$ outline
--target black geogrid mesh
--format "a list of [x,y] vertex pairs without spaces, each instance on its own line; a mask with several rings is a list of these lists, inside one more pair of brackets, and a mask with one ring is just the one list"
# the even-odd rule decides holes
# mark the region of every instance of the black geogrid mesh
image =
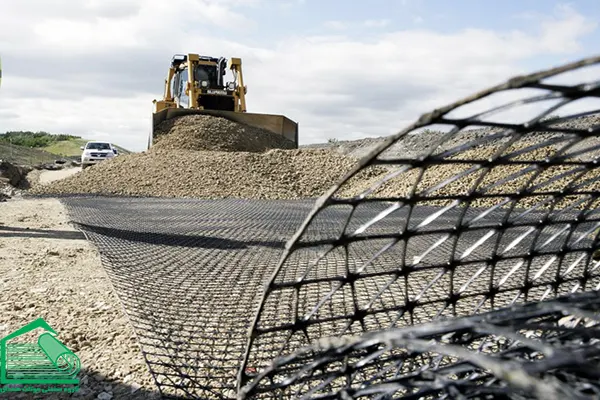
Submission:
[[[337,337],[425,323],[445,317],[472,315],[521,303],[551,299],[564,294],[600,289],[600,263],[592,261],[600,225],[596,158],[600,153],[600,72],[593,69],[600,59],[593,58],[544,72],[518,78],[421,117],[418,122],[394,136],[365,158],[319,201],[287,247],[264,292],[252,326],[238,382],[248,397],[280,398],[281,392],[269,390],[280,385],[288,397],[321,398],[321,394],[304,390],[323,383],[327,394],[336,388],[353,394],[352,384],[367,383],[381,372],[375,367],[363,370],[350,380],[336,379],[328,383],[313,368],[336,360],[331,353],[320,353],[314,358],[302,358],[304,353],[293,353],[325,337]],[[428,381],[441,366],[434,357],[421,357],[421,368],[414,378],[442,391],[427,398],[453,398],[450,389],[440,387],[441,381]],[[506,385],[508,369],[493,370],[494,377],[479,377],[483,385]],[[323,233],[320,227],[333,211],[339,215],[338,225]],[[410,154],[415,131],[423,131],[417,140],[425,147],[419,154]],[[306,379],[304,389],[282,377],[301,373]],[[584,346],[584,332],[578,329],[572,342]],[[494,97],[505,104],[491,109],[487,100]],[[342,377],[344,364],[336,364],[333,369]],[[393,342],[400,354],[405,342]],[[272,359],[289,355],[273,367]],[[301,358],[303,366],[293,363]]]
[[319,340],[310,347],[279,359],[261,373],[244,391],[268,392],[260,398],[375,399],[401,398],[406,399],[431,399],[498,398],[583,399],[600,398],[600,296],[589,292],[545,302],[516,306],[470,317],[456,318],[413,327],[372,332],[355,338],[332,338]]
[[[98,247],[116,291],[134,327],[150,370],[162,394],[187,398],[235,398],[236,375],[242,360],[248,330],[264,283],[277,264],[286,240],[296,231],[314,204],[314,200],[290,201],[269,201],[121,198],[94,196],[67,196],[61,198],[73,220]],[[333,234],[343,223],[340,215],[334,210],[327,213],[318,228],[322,235]],[[364,209],[362,218],[367,219],[381,210],[375,204],[373,209]]]
[[73,220],[98,247],[105,267],[134,328],[151,373],[163,395],[187,398],[235,398],[236,374],[242,359],[247,333],[266,274],[273,271],[285,242],[299,226],[312,205],[312,201],[256,201],[228,200],[216,201],[78,196],[61,198]]
[[[197,200],[99,197],[95,196],[62,197],[73,220],[98,247],[114,286],[134,327],[150,370],[162,394],[187,398],[234,398],[237,372],[242,362],[247,336],[264,282],[275,269],[285,242],[298,229],[315,200],[289,201]],[[344,215],[332,208],[322,214],[314,233],[323,239],[336,234],[344,225]],[[358,210],[354,216],[366,222],[384,210],[381,204],[371,204]],[[435,208],[420,209],[412,221],[424,221]],[[402,214],[386,219],[385,225],[391,230],[403,220]],[[369,244],[362,249],[367,253],[375,249]],[[401,303],[404,294],[400,292],[396,295]]]

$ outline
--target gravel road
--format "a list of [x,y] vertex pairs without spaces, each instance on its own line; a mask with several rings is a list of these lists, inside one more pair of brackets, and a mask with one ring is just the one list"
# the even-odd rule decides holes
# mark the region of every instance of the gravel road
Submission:
[[[70,226],[65,209],[59,201],[54,199],[13,199],[0,204],[0,286],[4,295],[0,301],[0,338],[40,317],[44,318],[58,333],[58,338],[81,359],[80,390],[73,395],[77,398],[101,398],[108,399],[128,398],[139,399],[156,397],[156,391],[132,330],[102,266],[98,251],[81,233]],[[30,398],[25,392],[19,397],[14,393],[6,393],[0,398]],[[58,398],[51,395],[43,398],[48,400]]]
[[81,171],[81,167],[77,167],[73,168],[69,168],[60,170],[51,171],[53,170],[44,171],[39,175],[38,182],[39,184],[43,185],[63,179],[73,175]]

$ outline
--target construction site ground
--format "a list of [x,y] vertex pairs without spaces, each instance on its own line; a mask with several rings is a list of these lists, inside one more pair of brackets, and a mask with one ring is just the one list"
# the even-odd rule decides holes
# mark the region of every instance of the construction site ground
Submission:
[[[235,148],[236,127],[226,123],[220,128],[235,130],[223,145],[209,151],[204,147],[206,132],[194,132],[196,147],[177,135],[166,138],[162,145],[147,152],[116,157],[84,171],[74,168],[30,173],[31,194],[50,197],[16,196],[0,205],[0,283],[7,294],[0,304],[0,337],[41,316],[59,332],[59,338],[82,358],[82,389],[73,396],[87,398],[152,398],[159,387],[169,393],[207,398],[233,398],[235,378],[251,321],[265,283],[279,260],[285,244],[302,223],[319,196],[341,179],[375,142],[334,144],[331,149],[267,150],[258,142],[249,143],[255,151]],[[434,147],[439,134],[429,133],[401,140],[387,155],[409,157]],[[348,197],[366,190],[390,171],[380,167],[363,171],[345,188]],[[430,168],[420,181],[427,188],[462,172],[450,165]],[[408,173],[383,188],[385,196],[406,196],[416,178]],[[324,237],[339,228],[344,216],[332,212],[314,231]],[[464,132],[444,144],[449,147],[462,145],[490,130]],[[441,194],[454,194],[473,183],[465,179],[440,190]],[[439,209],[428,206],[415,213],[413,223],[421,223]],[[554,150],[550,147],[526,152],[522,158],[539,160]],[[497,181],[515,171],[510,167],[501,166],[487,177]],[[498,143],[466,151],[489,157]],[[411,242],[412,259],[432,244]],[[381,229],[396,229],[400,222],[389,216]],[[503,190],[514,191],[520,187],[518,179],[504,183]],[[466,269],[459,283],[468,286],[474,271]],[[598,116],[576,121],[583,126],[597,124]],[[381,210],[369,213],[357,216],[360,221],[369,221]],[[435,223],[450,224],[458,217],[440,217]],[[552,228],[540,236],[541,240],[560,234]],[[363,261],[373,249],[365,244],[361,249]],[[457,251],[465,251],[476,239],[470,238]],[[532,206],[524,201],[515,212]],[[517,228],[505,240],[523,233]],[[561,181],[551,183],[551,188],[561,188]],[[318,289],[311,301],[324,295]],[[570,271],[575,276],[580,272],[576,267]],[[474,251],[472,257],[485,257]]]
[[[59,338],[80,356],[83,369],[81,390],[75,396],[86,398],[151,398],[158,395],[157,386],[167,393],[184,398],[234,398],[235,378],[246,342],[246,335],[265,280],[276,266],[286,241],[297,229],[313,205],[312,200],[206,200],[77,196],[58,199],[13,199],[0,205],[0,233],[4,239],[0,252],[2,285],[11,296],[0,305],[0,334],[5,335],[36,318],[43,317],[59,332]],[[314,232],[325,237],[338,230],[343,218],[335,212],[323,216]],[[436,209],[424,208],[414,214],[413,224],[420,223]],[[413,241],[408,260],[432,243]],[[381,210],[374,209],[358,212],[357,222],[371,218]],[[384,230],[398,225],[405,215],[401,213],[382,226]],[[373,248],[365,244],[364,253],[351,255],[354,260],[364,259]],[[525,228],[513,232],[505,238],[506,244],[524,232]],[[463,242],[457,251],[462,252],[475,240],[471,239]],[[483,257],[489,249],[482,246],[475,257]],[[319,293],[311,293],[307,302],[318,301]],[[550,230],[539,239],[544,241],[558,230]],[[464,284],[469,278],[467,274],[456,283]],[[414,290],[419,291],[418,282],[413,279]],[[76,229],[69,223],[74,221],[81,230]]]
[[[79,398],[129,398],[138,399],[151,398],[156,392],[133,331],[101,263],[97,249],[85,237],[80,231],[71,226],[64,206],[56,199],[30,199],[16,198],[0,204],[0,284],[3,294],[0,304],[0,338],[42,316],[59,334],[58,338],[80,357],[82,368],[80,390],[74,394]],[[30,393],[1,393],[0,398],[32,398]],[[65,398],[58,395],[47,395],[44,399]],[[47,171],[48,176],[56,176],[55,171]]]

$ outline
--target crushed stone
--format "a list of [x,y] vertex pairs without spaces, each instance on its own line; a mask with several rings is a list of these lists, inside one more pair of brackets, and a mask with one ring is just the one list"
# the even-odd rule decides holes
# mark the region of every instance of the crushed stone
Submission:
[[164,121],[156,127],[155,132],[154,148],[164,150],[195,150],[224,151],[261,152],[271,149],[292,149],[296,147],[293,142],[282,136],[266,130],[234,122],[224,118],[205,115],[187,115]]
[[[194,130],[181,119],[172,123],[182,125],[181,130],[174,129],[147,152],[122,156],[102,163],[61,181],[42,187],[35,187],[32,192],[42,194],[94,194],[166,197],[272,199],[314,198],[322,195],[345,176],[359,160],[333,146],[327,148],[273,149],[265,151],[234,151],[233,144],[242,143],[247,139],[246,131],[235,123],[208,116],[187,116],[209,125],[213,123],[231,125],[230,129],[221,142],[229,150],[210,150],[210,143],[184,135]],[[437,149],[434,145],[442,133],[429,131],[419,136],[407,135],[381,155],[380,159],[413,158],[430,150],[437,154],[462,146],[458,152],[444,157],[485,161],[497,151],[499,146],[507,143],[508,138],[500,138],[489,141],[483,140],[496,131],[492,129],[480,129],[460,132]],[[510,176],[525,168],[527,164],[497,166],[488,172],[477,166],[478,162],[428,166],[417,188],[417,192],[429,189],[450,180],[435,190],[428,192],[430,196],[440,195],[467,194],[482,173],[486,173],[477,187],[484,188]],[[563,136],[556,133],[541,132],[526,135],[504,152],[505,155],[524,149],[528,150],[514,159],[522,161],[541,160],[553,154],[568,142],[556,143],[535,149],[536,143]],[[335,193],[337,197],[354,197],[381,181],[395,166],[390,164],[368,167],[352,178]],[[393,197],[410,195],[419,173],[418,169],[412,169],[390,179],[371,193],[369,197]],[[531,177],[530,186],[548,181],[553,174],[568,172],[574,167],[562,166],[549,168],[536,177],[531,173],[509,179],[500,186],[487,188],[488,193],[504,193],[515,192],[523,188]],[[569,128],[589,128],[600,124],[600,116],[588,116],[556,125]],[[566,153],[580,151],[600,145],[599,138],[589,138]],[[563,187],[569,181],[567,177],[545,185],[542,190],[555,190]],[[503,199],[478,199],[472,206],[490,207]],[[540,197],[521,200],[519,206],[529,207],[540,201]],[[574,155],[573,159],[598,157],[599,150],[592,154]],[[595,179],[598,170],[592,170],[581,179]],[[457,178],[454,177],[474,167],[478,170]],[[370,149],[374,144],[373,139],[367,139],[366,144]],[[587,189],[595,189],[597,184],[592,181]],[[264,135],[263,143],[268,141]]]
[[99,164],[65,179],[48,185],[35,187],[31,192],[41,194],[68,194],[83,193],[130,196],[185,197],[212,199],[226,198],[271,199],[311,198],[320,196],[348,171],[356,161],[327,150],[273,150],[263,153],[200,151],[181,150],[171,151],[154,149],[149,152],[122,156]]

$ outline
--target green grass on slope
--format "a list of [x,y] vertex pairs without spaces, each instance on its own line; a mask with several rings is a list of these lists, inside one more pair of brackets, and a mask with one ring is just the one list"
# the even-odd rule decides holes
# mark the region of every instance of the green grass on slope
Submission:
[[[43,148],[46,151],[54,154],[59,155],[66,157],[77,157],[81,155],[81,151],[80,147],[86,144],[90,140],[82,139],[70,139],[72,140],[59,141],[52,144],[48,146]],[[127,154],[131,152],[119,146],[113,144],[121,154]]]
[[20,146],[0,142],[0,160],[2,160],[17,164],[32,165],[43,163],[53,163],[58,157],[54,154],[39,149]]

